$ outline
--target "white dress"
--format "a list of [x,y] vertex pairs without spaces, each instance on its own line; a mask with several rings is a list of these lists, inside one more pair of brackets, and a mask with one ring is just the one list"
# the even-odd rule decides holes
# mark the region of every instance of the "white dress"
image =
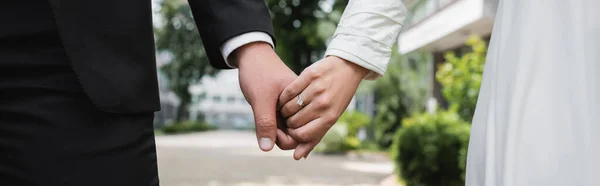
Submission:
[[496,17],[480,92],[472,127],[467,162],[466,186],[600,186],[600,0],[501,0]]
[[[600,0],[500,0],[486,63],[483,80],[472,127],[467,162],[466,186],[600,186]],[[334,55],[344,58],[372,71],[368,79],[380,77],[385,72],[393,43],[399,32],[406,14],[406,9],[400,0],[351,0],[343,16],[325,55]]]

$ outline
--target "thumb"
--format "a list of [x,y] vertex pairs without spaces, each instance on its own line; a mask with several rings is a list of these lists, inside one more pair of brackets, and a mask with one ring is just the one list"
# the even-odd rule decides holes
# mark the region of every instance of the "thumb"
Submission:
[[256,102],[252,107],[254,114],[255,123],[256,129],[256,134],[260,149],[264,151],[270,151],[274,147],[274,143],[277,133],[276,103],[277,96],[272,100],[261,100]]

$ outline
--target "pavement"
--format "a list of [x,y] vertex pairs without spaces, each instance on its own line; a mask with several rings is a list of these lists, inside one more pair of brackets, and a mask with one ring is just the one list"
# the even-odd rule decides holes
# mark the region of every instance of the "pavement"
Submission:
[[377,186],[383,180],[391,175],[393,171],[393,164],[387,160],[361,160],[351,159],[345,156],[339,156],[312,154],[305,160],[296,161],[292,157],[293,151],[281,151],[276,147],[272,152],[263,152],[259,150],[254,133],[241,131],[214,131],[208,132],[169,136],[158,136],[156,140],[158,155],[159,173],[162,186],[259,186]]

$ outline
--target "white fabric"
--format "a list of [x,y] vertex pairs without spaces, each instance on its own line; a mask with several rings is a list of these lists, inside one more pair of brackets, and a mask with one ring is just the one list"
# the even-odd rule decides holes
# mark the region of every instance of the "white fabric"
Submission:
[[374,79],[384,74],[390,59],[392,47],[397,40],[400,31],[407,12],[405,7],[400,0],[350,0],[344,12],[332,39],[328,46],[325,56],[333,55],[344,59],[350,61],[371,71],[364,79]]
[[467,164],[466,186],[600,186],[600,19],[600,0],[501,0],[495,23],[476,110],[472,125]]
[[244,45],[254,42],[264,42],[269,43],[274,48],[274,44],[272,38],[267,34],[263,32],[249,32],[239,35],[227,40],[222,46],[221,49],[221,53],[227,65],[231,68],[237,68],[237,64],[228,60],[229,55],[236,49]]

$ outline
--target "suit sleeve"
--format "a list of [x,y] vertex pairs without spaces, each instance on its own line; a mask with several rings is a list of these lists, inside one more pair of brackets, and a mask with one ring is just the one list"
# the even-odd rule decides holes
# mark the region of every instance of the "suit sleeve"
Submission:
[[220,69],[230,69],[231,67],[227,65],[221,53],[220,47],[229,39],[242,34],[250,32],[262,32],[266,33],[275,41],[273,34],[273,29],[269,11],[264,0],[188,0],[192,10],[193,15],[202,39],[210,62],[213,67]]

